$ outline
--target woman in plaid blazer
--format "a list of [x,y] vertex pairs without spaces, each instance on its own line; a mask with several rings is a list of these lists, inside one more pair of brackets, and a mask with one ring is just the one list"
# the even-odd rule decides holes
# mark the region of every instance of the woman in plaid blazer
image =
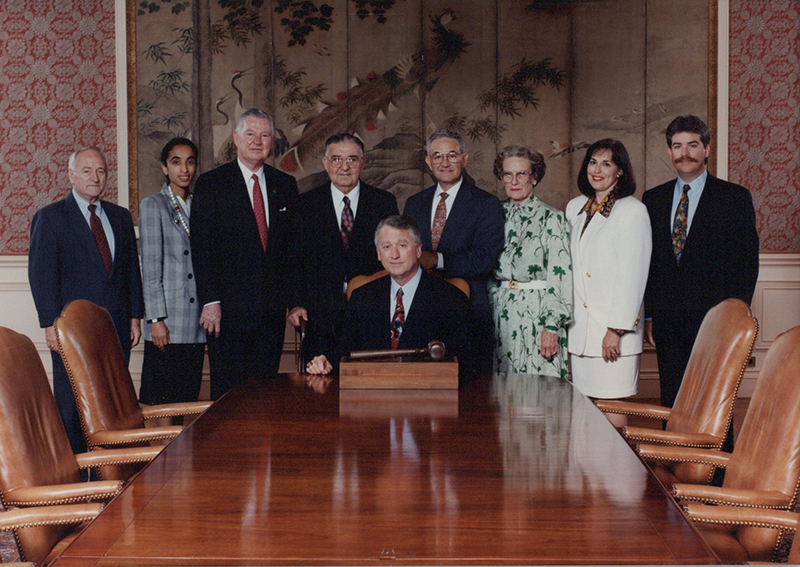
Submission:
[[189,234],[189,219],[192,196],[190,189],[197,169],[197,147],[187,138],[173,138],[164,147],[161,154],[162,169],[167,179],[160,192],[146,198],[141,202],[139,223],[146,325],[144,330],[145,350],[139,401],[144,404],[196,401],[199,395],[206,338],[205,332],[199,324],[200,308],[193,271]]

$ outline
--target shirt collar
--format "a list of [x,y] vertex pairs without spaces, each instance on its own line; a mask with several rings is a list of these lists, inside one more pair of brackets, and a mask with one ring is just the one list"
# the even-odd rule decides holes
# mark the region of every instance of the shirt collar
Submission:
[[[705,170],[696,178],[691,182],[687,184],[690,185],[690,192],[694,194],[697,190],[703,191],[702,190],[705,186],[707,180],[708,174],[707,169],[703,169]],[[677,190],[682,192],[683,188],[687,183],[680,178],[680,175],[676,180],[676,186]]]
[[[600,214],[607,219],[617,199],[617,195],[618,193],[616,187],[611,190],[601,202],[595,212]],[[580,212],[587,212],[587,215],[591,215],[591,208],[594,198],[589,198]]]
[[241,159],[237,157],[237,162],[244,177],[246,181],[250,180],[253,174],[257,175],[261,179],[264,168],[263,163],[259,169],[255,171],[251,171],[241,160]]
[[[454,202],[456,196],[463,182],[463,174],[458,182],[445,192],[452,196],[448,199],[448,203]],[[437,200],[444,191],[438,182],[434,195],[434,204],[438,204]]]
[[[86,216],[90,215],[89,207],[90,203],[81,196],[73,189],[72,194],[76,201],[83,215]],[[94,204],[97,206],[95,211],[98,216],[102,214],[102,208],[100,198]]]
[[352,189],[346,194],[338,188],[331,181],[331,189],[332,195],[335,200],[342,201],[345,196],[349,198],[351,202],[357,200],[360,193],[360,180],[356,186]]

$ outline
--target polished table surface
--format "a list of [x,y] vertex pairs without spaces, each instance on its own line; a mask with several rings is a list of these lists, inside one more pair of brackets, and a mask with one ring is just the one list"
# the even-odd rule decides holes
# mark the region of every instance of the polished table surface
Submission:
[[544,377],[499,375],[466,383],[457,391],[419,392],[340,391],[335,379],[289,375],[273,379],[249,380],[225,396],[176,438],[85,530],[55,563],[59,566],[94,565],[427,564],[457,563],[490,564],[717,563],[714,555],[661,486],[604,416],[567,382]]

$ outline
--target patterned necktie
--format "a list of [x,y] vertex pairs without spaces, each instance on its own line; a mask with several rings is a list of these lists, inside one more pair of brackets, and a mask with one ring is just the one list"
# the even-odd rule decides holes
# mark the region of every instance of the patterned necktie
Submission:
[[264,202],[257,174],[253,174],[252,178],[254,183],[253,188],[253,206],[258,229],[263,249],[266,251],[268,231]]
[[353,212],[350,206],[350,198],[344,195],[343,200],[344,206],[341,217],[341,229],[340,229],[342,241],[345,250],[348,250],[349,246],[350,235],[352,234],[354,219]]
[[687,235],[688,208],[689,202],[688,193],[690,186],[685,183],[675,216],[672,234],[673,248],[677,263],[680,264],[681,257]]
[[95,211],[97,206],[94,204],[90,204],[88,208],[90,212],[90,226],[101,256],[104,265],[107,273],[111,273],[113,263],[110,249],[106,235],[101,222]]
[[446,220],[447,209],[445,200],[450,196],[445,191],[440,194],[441,199],[436,209],[431,234],[432,250],[436,251],[441,237]]
[[396,299],[396,303],[391,328],[391,349],[397,349],[398,347],[401,334],[402,334],[405,316],[403,303],[402,299],[403,295],[403,291],[401,287],[397,292]]

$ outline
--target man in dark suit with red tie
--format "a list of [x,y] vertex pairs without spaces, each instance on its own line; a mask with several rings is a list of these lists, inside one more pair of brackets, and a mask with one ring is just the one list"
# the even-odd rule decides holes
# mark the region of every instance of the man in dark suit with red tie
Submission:
[[[424,271],[419,264],[422,248],[419,225],[411,217],[395,215],[382,220],[379,224],[374,237],[378,258],[389,274],[372,281],[354,290],[347,305],[343,337],[335,361],[355,350],[377,350],[425,348],[431,340],[443,341],[448,356],[457,356],[461,366],[470,355],[468,341],[470,304],[465,294],[453,285]],[[307,366],[307,372],[313,374],[327,374],[333,370],[333,366],[324,354],[314,358]]]
[[373,240],[376,227],[382,219],[398,213],[396,198],[390,193],[361,182],[359,177],[365,161],[363,141],[350,134],[341,133],[328,137],[322,162],[330,179],[327,183],[301,195],[296,216],[297,227],[291,256],[293,281],[288,320],[293,326],[299,326],[301,319],[307,321],[305,338],[303,342],[303,356],[306,361],[321,353],[331,358],[336,349],[343,323],[346,283],[355,276],[372,274],[382,269],[380,261],[376,257]]
[[292,219],[298,195],[295,179],[265,164],[274,142],[274,124],[270,116],[258,109],[250,109],[241,115],[233,136],[237,151],[237,159],[201,175],[196,184],[191,213],[191,248],[199,299],[203,306],[200,323],[208,333],[212,399],[217,399],[231,388],[250,376],[263,376],[277,373],[284,339],[289,247],[292,235]]
[[32,220],[29,256],[29,280],[40,324],[45,330],[46,343],[52,352],[54,393],[58,408],[74,453],[86,451],[76,406],[68,376],[58,352],[53,324],[65,306],[74,299],[88,300],[106,309],[110,313],[127,362],[131,348],[137,345],[141,336],[140,322],[144,308],[136,240],[131,216],[128,210],[100,198],[106,186],[108,171],[107,158],[97,147],[90,147],[76,151],[69,159],[69,174],[72,190],[66,197],[37,211]]
[[666,129],[669,156],[678,174],[678,178],[645,192],[642,199],[650,215],[653,243],[651,262],[645,297],[645,339],[656,347],[661,385],[661,404],[671,408],[678,393],[697,333],[704,317],[710,308],[725,299],[734,297],[750,303],[754,292],[759,270],[759,242],[751,193],[743,187],[715,178],[706,171],[706,164],[709,153],[710,133],[706,124],[698,116],[678,116]]
[[419,262],[424,269],[446,278],[459,277],[465,279],[470,285],[475,334],[473,340],[477,370],[482,373],[491,372],[494,346],[494,330],[487,288],[487,282],[504,246],[504,220],[500,201],[493,195],[476,187],[464,179],[463,172],[468,160],[464,139],[456,132],[441,129],[428,138],[426,162],[438,183],[410,197],[405,204],[404,213],[414,219],[421,227],[423,252]]

